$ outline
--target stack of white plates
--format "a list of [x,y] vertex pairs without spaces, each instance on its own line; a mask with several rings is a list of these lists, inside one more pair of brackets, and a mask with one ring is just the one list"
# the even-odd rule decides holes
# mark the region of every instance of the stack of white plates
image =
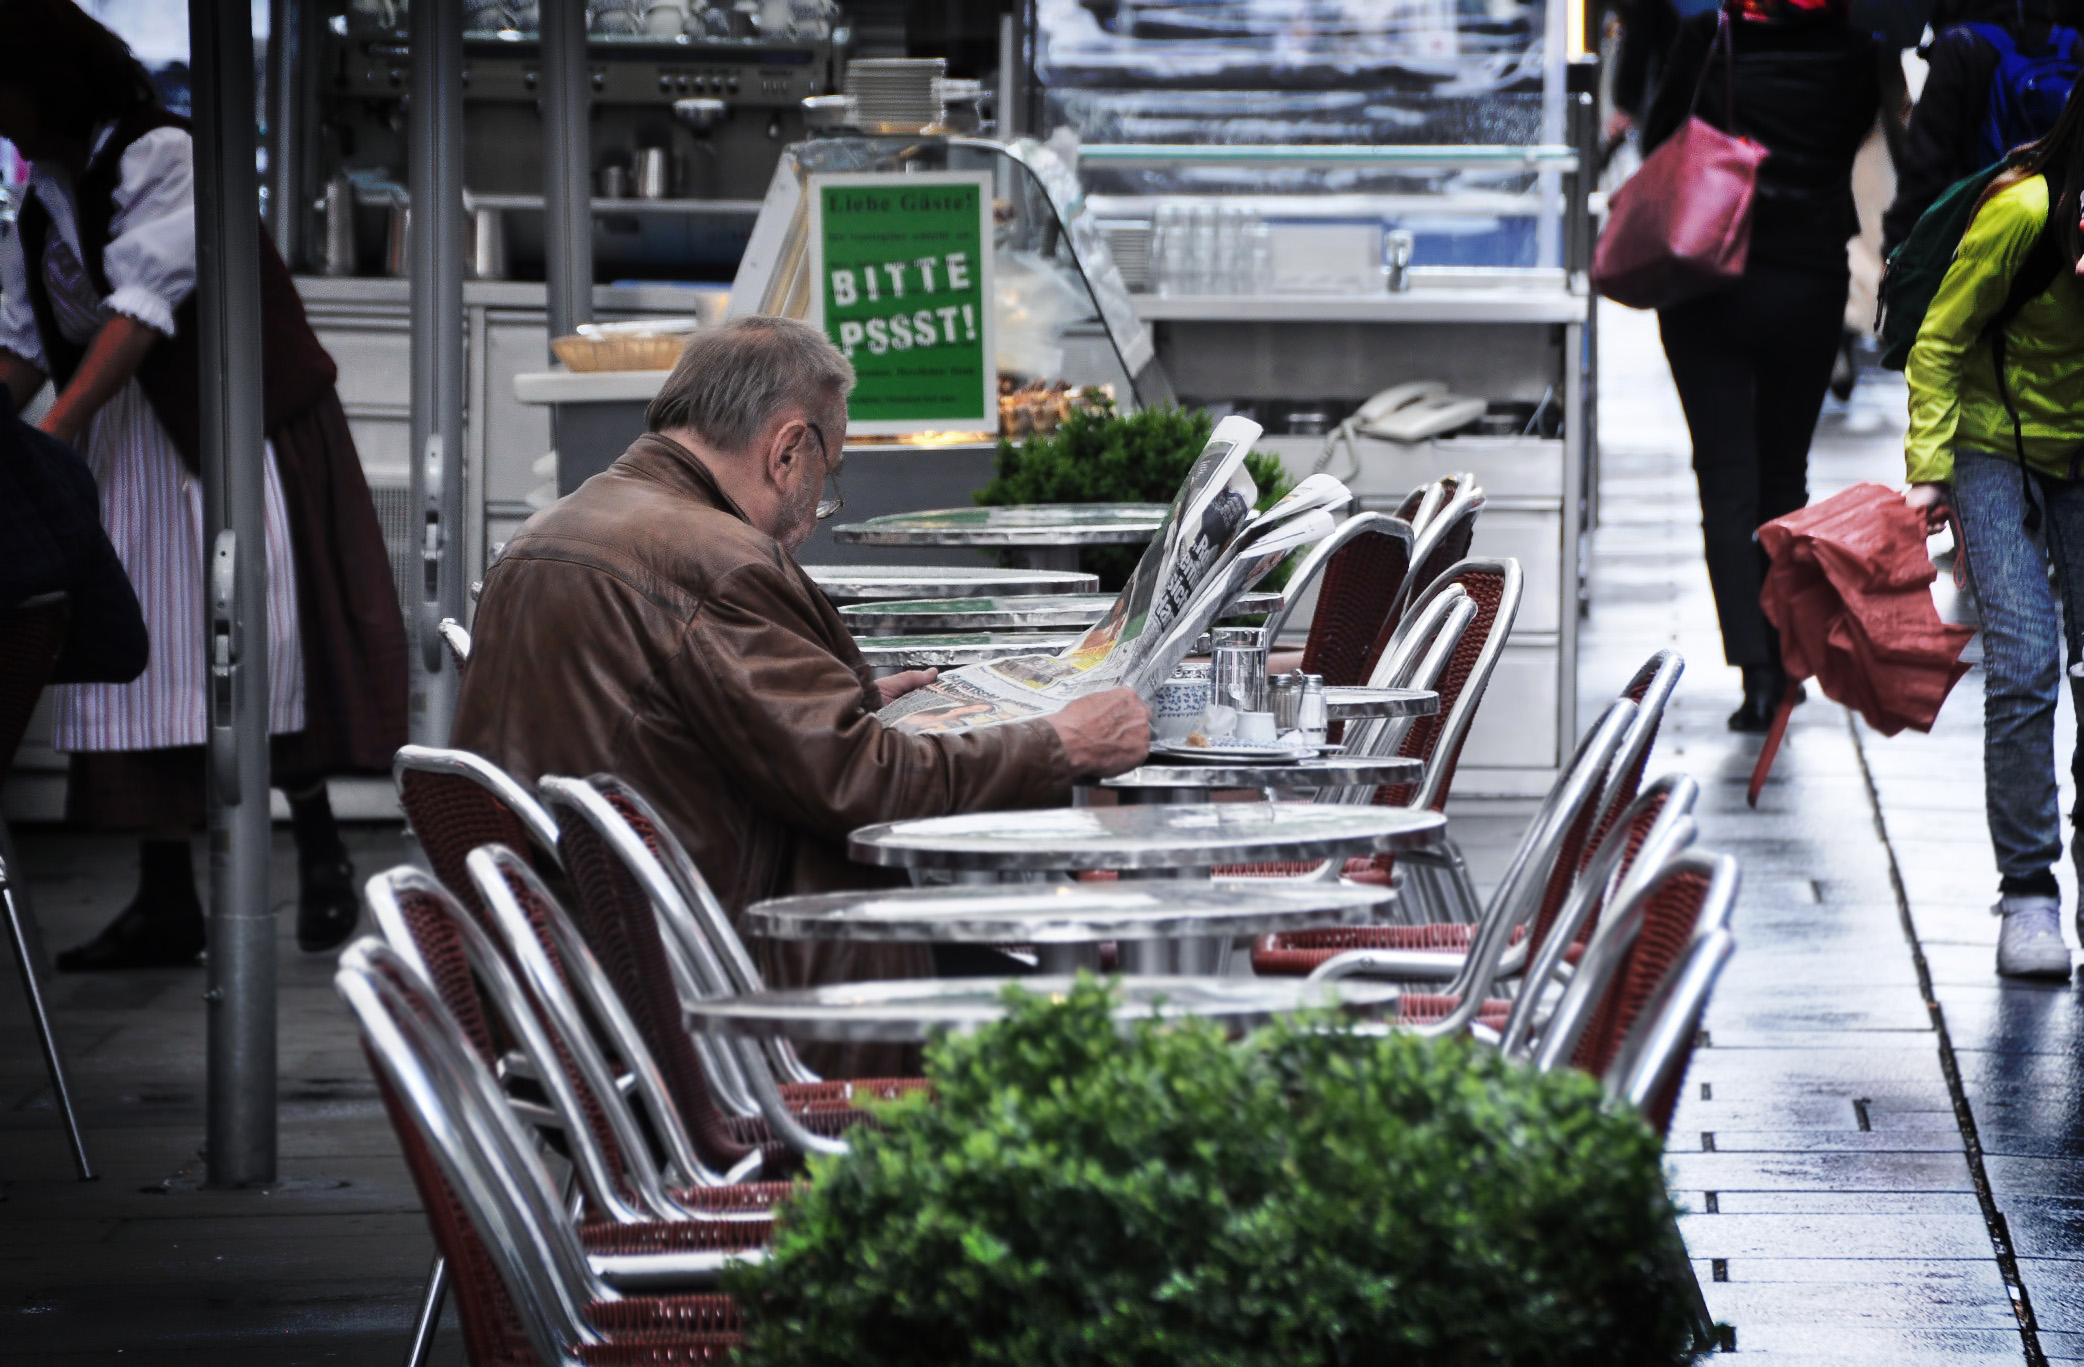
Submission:
[[856,124],[866,131],[917,131],[941,122],[943,114],[939,83],[945,71],[945,58],[909,59],[859,59],[849,63],[845,84]]

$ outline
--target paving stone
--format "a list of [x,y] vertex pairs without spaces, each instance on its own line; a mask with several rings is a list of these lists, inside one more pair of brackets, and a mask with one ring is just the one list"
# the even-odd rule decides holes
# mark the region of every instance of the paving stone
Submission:
[[1902,1259],[1970,1259],[1990,1256],[1990,1241],[1979,1220],[1969,1221],[1950,1214],[1920,1215],[1824,1214],[1699,1214],[1681,1216],[1681,1226],[1693,1258]]

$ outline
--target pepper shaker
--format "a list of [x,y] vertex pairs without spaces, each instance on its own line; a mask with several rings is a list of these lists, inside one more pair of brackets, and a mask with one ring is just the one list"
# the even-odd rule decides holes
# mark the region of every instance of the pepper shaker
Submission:
[[1298,671],[1271,678],[1269,686],[1269,709],[1273,714],[1277,734],[1283,734],[1297,728],[1301,693],[1302,677]]

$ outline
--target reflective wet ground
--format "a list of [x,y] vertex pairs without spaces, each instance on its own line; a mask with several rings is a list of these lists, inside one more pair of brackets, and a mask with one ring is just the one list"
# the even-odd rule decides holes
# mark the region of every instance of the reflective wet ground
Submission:
[[[1740,944],[1711,1009],[1669,1142],[1675,1186],[1690,1210],[1684,1229],[1711,1306],[1744,1356],[1785,1363],[2017,1362],[2084,1358],[2084,1194],[2078,1102],[2084,1045],[2075,987],[2003,983],[1994,974],[1996,876],[1981,811],[1981,671],[1972,671],[1951,696],[1932,735],[1884,738],[1821,698],[1800,708],[1757,812],[1744,807],[1744,789],[1759,743],[1723,728],[1739,691],[1736,671],[1723,667],[1704,570],[1682,418],[1648,317],[1610,308],[1603,318],[1601,527],[1592,544],[1592,603],[1580,676],[1586,717],[1654,647],[1676,643],[1691,664],[1654,763],[1692,773],[1703,784],[1702,840],[1742,859],[1745,883],[1735,922]],[[1828,402],[1811,461],[1812,499],[1865,479],[1900,485],[1904,392],[1899,375],[1866,374],[1849,405]],[[1947,586],[1941,609],[1956,621],[1973,619]],[[2063,708],[2056,753],[2069,755],[2074,725]]]
[[[1980,675],[1963,681],[1934,734],[1883,740],[1822,699],[1801,708],[1758,812],[1742,802],[1756,744],[1722,728],[1738,682],[1721,661],[1703,569],[1685,435],[1649,317],[1612,309],[1604,316],[1602,525],[1591,541],[1592,605],[1584,641],[1581,699],[1587,721],[1651,650],[1676,643],[1691,662],[1655,761],[1701,779],[1703,840],[1744,860],[1738,954],[1724,978],[1673,1129],[1670,1160],[1700,1278],[1737,1354],[1767,1363],[1898,1364],[2084,1359],[2084,1178],[2077,1102],[2084,1049],[2076,988],[2003,985],[1994,977],[1994,882],[1980,804]],[[0,969],[0,1355],[11,1362],[396,1365],[431,1245],[322,959],[297,953],[285,921],[281,943],[282,1182],[263,1192],[204,1190],[201,970],[55,979],[53,994],[101,1181],[74,1182],[13,974]],[[51,946],[90,935],[129,894],[135,858],[125,844],[27,826],[17,832]],[[1826,411],[1813,466],[1813,492],[1900,476],[1901,384],[1896,376],[1867,376],[1852,404]],[[1501,862],[1527,808],[1460,802],[1452,816],[1481,873]],[[396,828],[367,826],[353,837],[365,872],[404,856]],[[286,834],[278,839],[277,898],[291,897],[293,860]],[[436,1362],[462,1361],[453,1325],[441,1337]],[[2067,756],[2073,732],[2065,709],[2057,752]]]

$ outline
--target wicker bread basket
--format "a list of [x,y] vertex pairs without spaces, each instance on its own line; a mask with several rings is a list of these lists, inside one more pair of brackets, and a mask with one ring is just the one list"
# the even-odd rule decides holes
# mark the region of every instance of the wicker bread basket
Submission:
[[695,318],[675,318],[581,325],[574,334],[556,338],[551,345],[555,356],[572,372],[659,370],[672,369],[697,325]]

